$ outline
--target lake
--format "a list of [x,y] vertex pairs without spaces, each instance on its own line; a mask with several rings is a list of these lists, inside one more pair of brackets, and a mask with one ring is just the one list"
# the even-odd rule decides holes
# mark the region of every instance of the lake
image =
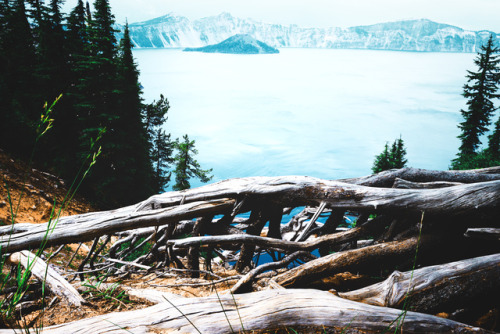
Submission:
[[[165,129],[176,139],[187,133],[194,140],[199,151],[197,159],[203,168],[213,168],[214,181],[237,177],[256,176],[305,175],[328,179],[363,176],[370,174],[375,155],[380,154],[386,142],[392,142],[401,135],[406,145],[408,166],[430,169],[447,169],[458,150],[459,145],[457,124],[461,121],[460,109],[465,107],[465,100],[461,95],[467,69],[476,70],[473,61],[475,54],[453,53],[425,53],[358,50],[310,49],[281,49],[280,54],[266,55],[237,55],[184,52],[178,49],[136,49],[134,53],[141,75],[145,101],[149,104],[162,93],[168,98],[171,107]],[[200,186],[200,182],[192,182],[192,186]]]

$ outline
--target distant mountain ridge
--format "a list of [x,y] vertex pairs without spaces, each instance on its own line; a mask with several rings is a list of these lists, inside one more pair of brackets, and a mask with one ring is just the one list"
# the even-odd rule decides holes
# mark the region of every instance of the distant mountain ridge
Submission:
[[469,31],[458,27],[434,22],[426,19],[392,22],[346,28],[303,28],[296,25],[282,25],[265,23],[250,19],[242,19],[235,17],[228,13],[223,13],[219,15],[192,21],[184,17],[170,14],[147,21],[135,23],[129,25],[132,40],[136,47],[143,48],[174,48],[201,47],[218,43],[236,34],[247,34],[275,48],[284,48],[288,47],[303,48],[367,49],[384,50],[450,52],[477,52],[492,33],[497,38],[495,33],[488,31]]
[[251,36],[247,34],[237,34],[219,43],[197,48],[185,48],[184,51],[193,52],[218,53],[241,54],[274,54],[279,53],[279,50],[268,45],[262,42],[257,40]]

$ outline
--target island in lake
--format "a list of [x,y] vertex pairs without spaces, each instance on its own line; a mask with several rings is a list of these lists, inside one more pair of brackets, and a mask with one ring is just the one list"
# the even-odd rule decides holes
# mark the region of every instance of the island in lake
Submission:
[[262,42],[257,40],[251,36],[247,34],[237,34],[217,44],[209,45],[204,47],[194,48],[185,48],[184,51],[192,51],[210,53],[244,54],[272,54],[279,53],[279,50],[268,45]]

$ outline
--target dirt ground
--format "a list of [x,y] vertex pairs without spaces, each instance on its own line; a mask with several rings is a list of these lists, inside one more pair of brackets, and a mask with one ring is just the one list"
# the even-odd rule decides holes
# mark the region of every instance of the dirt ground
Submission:
[[[211,285],[204,279],[192,279],[184,275],[167,275],[158,272],[145,275],[134,275],[121,279],[110,277],[103,281],[103,285],[114,284],[115,289],[108,291],[99,287],[101,283],[95,281],[81,285],[78,289],[88,303],[79,308],[70,307],[50,294],[45,299],[45,306],[40,298],[35,304],[25,303],[26,307],[17,312],[15,323],[10,325],[17,327],[44,325],[42,327],[65,323],[107,313],[139,309],[153,305],[150,301],[130,297],[123,293],[129,288],[143,289],[148,288],[178,294],[185,297],[206,296],[229,289],[236,280]],[[0,189],[0,226],[11,225],[13,211],[15,218],[15,223],[24,223],[37,224],[46,222],[58,212],[68,191],[67,186],[63,180],[53,175],[33,168],[29,168],[25,163],[13,159],[0,149],[0,177],[2,181]],[[81,245],[77,254],[74,254],[79,244],[66,245],[58,255],[51,259],[50,265],[63,275],[76,270],[80,262],[86,255],[91,243]],[[89,202],[79,196],[75,197],[60,215],[64,216],[96,211]],[[214,268],[215,273],[221,277],[229,277],[237,273],[221,268]],[[47,249],[44,253],[47,257],[56,251],[57,247]],[[78,287],[79,278],[72,282]],[[72,275],[67,275],[66,279],[71,279]]]
[[[42,223],[48,221],[53,211],[57,214],[68,191],[67,186],[63,180],[51,174],[28,167],[25,163],[17,161],[6,154],[0,148],[0,177],[1,181],[0,194],[0,225],[8,224],[12,221],[11,212],[11,207],[14,213],[16,223]],[[95,211],[89,203],[77,195],[69,204],[65,211],[61,211],[61,216],[71,215],[93,211]]]

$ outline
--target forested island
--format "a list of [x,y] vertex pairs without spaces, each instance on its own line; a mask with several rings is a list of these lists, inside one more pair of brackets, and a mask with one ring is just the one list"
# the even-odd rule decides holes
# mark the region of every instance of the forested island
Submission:
[[272,54],[279,53],[279,50],[268,45],[258,40],[247,34],[237,34],[217,44],[196,48],[185,48],[184,51],[191,52],[219,53],[240,54]]
[[[149,103],[144,103],[128,25],[124,25],[123,37],[117,41],[114,18],[108,0],[95,0],[93,6],[80,0],[67,16],[60,11],[61,0],[42,1],[0,1],[0,100],[5,111],[0,114],[0,170],[2,177],[0,211],[0,334],[16,331],[48,333],[159,332],[190,333],[379,333],[383,332],[434,333],[489,333],[500,331],[500,229],[497,222],[500,205],[500,118],[494,119],[500,81],[500,55],[492,35],[479,51],[473,69],[468,71],[463,92],[467,107],[461,110],[460,146],[448,172],[407,167],[406,150],[402,136],[390,143],[375,158],[371,175],[333,181],[306,176],[240,177],[190,189],[190,178],[210,181],[212,171],[203,169],[195,158],[197,150],[188,135],[176,140],[164,130],[170,105],[165,95]],[[265,47],[250,36],[235,36],[210,49],[246,52]],[[172,191],[163,191],[173,178]]]

